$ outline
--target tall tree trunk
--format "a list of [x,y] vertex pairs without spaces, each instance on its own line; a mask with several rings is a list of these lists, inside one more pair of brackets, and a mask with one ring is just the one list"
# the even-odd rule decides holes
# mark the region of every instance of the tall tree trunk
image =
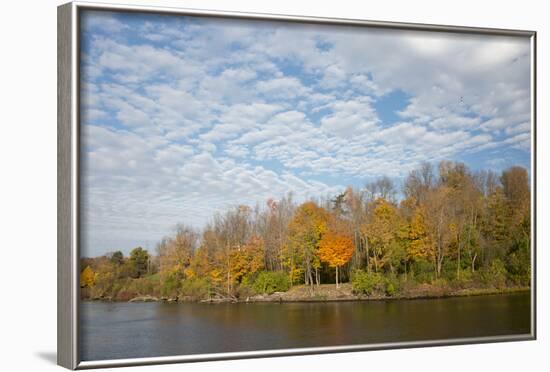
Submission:
[[320,272],[318,272],[317,275],[317,283],[319,287],[320,285]]
[[432,265],[433,263],[435,276],[437,279],[437,251],[435,245],[435,243],[432,243],[432,249],[434,253],[433,256],[432,261]]
[[230,267],[230,259],[229,248],[230,247],[226,246],[227,252],[227,293],[229,297],[230,295],[231,291],[230,278],[231,280]]
[[370,273],[370,265],[369,248],[368,237],[364,237],[365,244],[366,250],[366,260],[367,272]]
[[294,261],[293,254],[291,254],[290,263],[290,270],[289,274],[290,278],[291,286],[294,285]]
[[319,276],[320,276],[318,268],[316,266],[315,271],[315,281],[318,288],[320,284],[320,280]]
[[436,278],[440,277],[443,258],[443,250],[442,243],[443,245],[442,237],[443,231],[442,233],[443,215],[443,207],[440,212],[439,217],[437,229],[437,256],[436,261],[437,265],[436,270]]
[[336,288],[339,288],[339,280],[338,282],[339,277],[338,279],[339,273],[339,269],[337,265],[336,267]]
[[378,272],[378,268],[377,255],[376,249],[377,248],[373,249],[373,254],[374,268],[374,272],[376,273]]
[[279,262],[280,270],[282,271],[284,267],[283,256],[283,242],[282,235],[283,237],[282,230],[282,225],[280,217],[279,219]]
[[462,243],[459,236],[457,236],[457,246],[458,250],[457,257],[457,279],[460,279],[460,275],[461,259],[461,245]]
[[305,285],[309,285],[309,281],[310,267],[309,257],[306,252],[305,258],[305,262],[304,279],[304,283]]
[[[477,223],[477,215],[473,213],[473,207],[472,210],[472,221],[468,236],[468,243],[470,253],[471,251],[471,246],[470,237],[471,229],[474,228],[475,230]],[[477,253],[476,251],[473,255],[471,254],[472,259],[471,260],[471,268],[473,274],[475,271],[475,262],[477,257]]]

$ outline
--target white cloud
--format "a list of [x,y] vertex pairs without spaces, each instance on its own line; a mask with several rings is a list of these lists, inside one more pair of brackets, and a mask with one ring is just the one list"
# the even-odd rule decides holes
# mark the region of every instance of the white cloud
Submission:
[[293,77],[278,77],[270,80],[260,81],[256,84],[256,89],[263,94],[268,96],[271,98],[286,100],[295,98],[298,96],[302,96],[310,93],[311,89],[305,88],[298,79]]
[[[524,155],[530,151],[529,41],[518,38],[309,25],[220,20],[183,20],[160,22],[155,18],[139,24],[126,24],[113,15],[93,16],[84,24],[90,34],[83,60],[82,109],[84,157],[83,164],[85,188],[83,199],[87,230],[85,234],[86,248],[98,253],[158,239],[180,221],[200,227],[216,212],[236,204],[253,204],[294,191],[297,201],[342,189],[344,179],[358,182],[384,174],[399,178],[422,161],[456,159],[490,149],[495,159],[511,148]],[[408,101],[393,102],[390,93],[399,90]],[[386,120],[389,113],[399,118],[398,122]]]
[[531,129],[531,123],[527,122],[524,122],[519,124],[507,127],[504,132],[509,135],[514,134],[529,132]]
[[96,32],[113,33],[118,33],[125,30],[129,28],[126,24],[116,19],[112,13],[111,14],[103,12],[87,11],[85,16],[82,19],[82,28],[89,30],[95,30]]
[[333,133],[342,137],[347,138],[367,133],[379,122],[376,112],[371,105],[372,101],[369,97],[364,97],[360,99],[345,101],[338,101],[328,104],[327,107],[331,109],[332,113],[321,119],[321,126],[328,134]]
[[531,137],[530,133],[523,133],[516,135],[501,142],[503,143],[501,144],[510,145],[514,148],[521,150],[529,151],[531,146]]

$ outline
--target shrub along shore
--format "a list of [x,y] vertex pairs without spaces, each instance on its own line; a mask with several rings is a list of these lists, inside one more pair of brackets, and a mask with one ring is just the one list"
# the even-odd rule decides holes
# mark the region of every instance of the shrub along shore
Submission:
[[[354,290],[352,284],[346,283],[337,288],[333,285],[323,284],[313,289],[305,285],[296,286],[285,292],[277,292],[251,295],[244,298],[226,297],[216,297],[204,298],[189,296],[170,298],[151,295],[142,295],[131,298],[128,302],[157,302],[180,303],[194,302],[213,303],[240,303],[269,302],[279,303],[296,302],[318,302],[351,301],[396,300],[404,300],[461,297],[518,293],[530,291],[530,287],[517,286],[501,288],[488,287],[480,288],[468,288],[458,289],[447,286],[421,285],[392,295],[380,292],[367,295]],[[125,299],[105,297],[107,298],[87,298],[88,301],[117,302],[125,302]]]
[[403,277],[391,279],[372,273],[358,271],[353,274],[351,283],[341,283],[337,288],[335,284],[303,285],[291,286],[284,273],[262,272],[251,285],[241,285],[238,291],[232,296],[212,292],[205,280],[191,280],[177,296],[163,296],[160,290],[160,280],[157,274],[137,279],[129,279],[120,284],[120,290],[113,296],[92,297],[86,288],[81,288],[83,300],[114,302],[155,302],[159,301],[173,303],[196,302],[216,303],[241,302],[312,302],[421,299],[455,297],[505,294],[528,291],[530,286],[508,284],[503,275],[493,272],[474,275],[465,272],[461,281],[436,280],[430,283],[420,283]]

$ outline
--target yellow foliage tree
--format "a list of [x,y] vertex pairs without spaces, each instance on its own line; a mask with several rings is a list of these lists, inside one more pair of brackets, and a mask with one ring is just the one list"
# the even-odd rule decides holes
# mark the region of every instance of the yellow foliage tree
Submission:
[[320,281],[319,275],[320,261],[318,254],[319,242],[323,234],[326,232],[329,215],[327,211],[313,202],[306,202],[299,206],[293,218],[289,224],[289,243],[286,248],[285,256],[286,265],[292,274],[298,265],[303,268],[305,284],[314,284],[313,274],[315,276],[315,280],[319,285]]
[[418,206],[414,211],[413,217],[412,217],[409,230],[409,237],[410,243],[408,247],[407,255],[410,260],[427,259],[431,245],[427,231],[425,211],[424,206]]
[[210,263],[207,249],[201,246],[197,250],[191,260],[188,268],[184,270],[185,278],[192,279],[199,278],[208,276],[212,268]]
[[160,243],[158,248],[160,261],[160,272],[163,277],[173,277],[179,280],[183,279],[185,270],[190,264],[195,246],[198,239],[198,235],[195,231],[188,227],[182,226],[178,226],[175,237],[168,239],[166,239]]
[[395,205],[382,198],[380,198],[373,202],[372,207],[373,211],[367,224],[365,229],[367,233],[369,243],[372,248],[371,255],[372,253],[374,271],[377,272],[388,264],[391,270],[393,248],[396,244],[397,237],[397,233],[399,229],[400,223],[398,211]]
[[327,263],[330,267],[334,267],[336,270],[336,287],[339,288],[339,268],[350,260],[354,251],[354,246],[352,240],[345,235],[333,233],[332,231],[329,231],[324,234],[319,243],[319,256],[322,261]]
[[249,274],[253,274],[264,268],[264,245],[263,240],[257,237],[252,237],[243,247],[239,247],[231,252],[230,257],[230,264],[231,276],[235,282],[240,283],[245,276]]
[[86,268],[81,272],[80,279],[80,287],[83,288],[90,287],[94,286],[96,277],[96,273],[92,270],[90,266],[86,266]]

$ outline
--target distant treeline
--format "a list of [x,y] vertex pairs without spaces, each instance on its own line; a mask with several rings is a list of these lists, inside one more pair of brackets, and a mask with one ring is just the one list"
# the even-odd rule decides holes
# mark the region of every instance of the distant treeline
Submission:
[[410,173],[404,182],[400,194],[389,178],[383,177],[361,189],[348,188],[340,194],[296,204],[290,194],[280,200],[269,199],[264,206],[251,207],[242,205],[215,216],[201,231],[181,225],[174,234],[159,241],[154,255],[140,247],[136,248],[126,257],[119,251],[95,258],[82,258],[81,286],[83,298],[126,300],[138,296],[149,295],[174,299],[239,298],[255,294],[286,290],[295,285],[304,284],[313,287],[328,283],[352,282],[354,291],[365,294],[395,295],[406,287],[426,285],[460,288],[504,288],[508,286],[529,286],[531,270],[530,261],[530,191],[527,170],[521,167],[512,167],[499,174],[492,171],[471,172],[463,163],[443,161],[435,168],[427,163]]

